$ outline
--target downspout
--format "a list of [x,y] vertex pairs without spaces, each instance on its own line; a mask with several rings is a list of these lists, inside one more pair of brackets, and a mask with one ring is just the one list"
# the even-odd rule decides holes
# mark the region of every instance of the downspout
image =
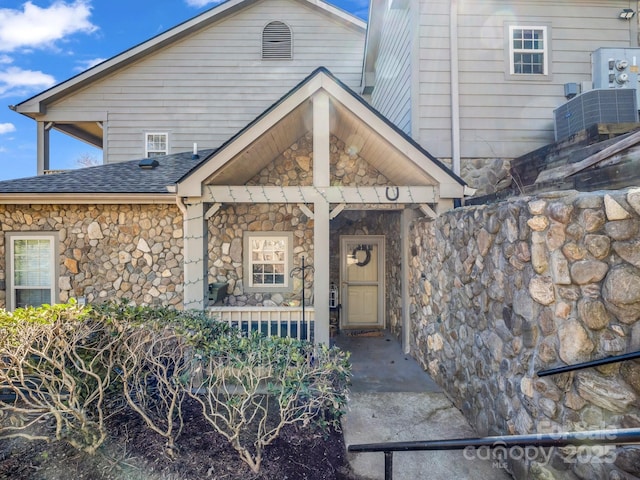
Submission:
[[635,3],[635,8],[636,14],[634,18],[630,22],[630,27],[631,47],[640,47],[640,35],[639,31],[640,21],[640,1],[633,2],[631,3]]
[[184,219],[186,219],[187,212],[187,208],[186,206],[184,197],[176,196],[176,204],[181,212],[182,212],[183,218]]
[[461,160],[460,153],[460,114],[459,93],[458,38],[458,0],[451,0],[450,7],[450,65],[451,103],[451,154],[453,171],[456,175],[460,175]]

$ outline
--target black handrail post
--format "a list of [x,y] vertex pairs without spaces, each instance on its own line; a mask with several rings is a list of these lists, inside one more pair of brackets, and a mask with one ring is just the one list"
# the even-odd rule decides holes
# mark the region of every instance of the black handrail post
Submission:
[[385,480],[392,480],[393,476],[393,452],[391,451],[386,451],[384,452],[385,462]]
[[[307,327],[307,336],[310,340],[309,331],[310,333],[310,327],[306,325],[305,316],[305,278],[307,269],[312,272],[316,271],[312,265],[305,265],[305,257],[301,255],[301,267],[296,267],[292,269],[289,274],[291,278],[299,273],[301,274],[302,284],[301,302],[302,312],[302,324]],[[299,331],[297,335],[300,335]]]

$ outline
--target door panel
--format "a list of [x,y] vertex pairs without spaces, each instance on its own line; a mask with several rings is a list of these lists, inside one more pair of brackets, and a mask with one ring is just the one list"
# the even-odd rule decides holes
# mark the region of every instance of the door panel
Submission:
[[384,236],[341,236],[341,265],[342,307],[341,324],[342,328],[375,327],[384,327]]
[[348,301],[349,311],[348,322],[350,326],[361,325],[369,325],[378,323],[377,299],[378,293],[378,286],[349,286],[348,291]]

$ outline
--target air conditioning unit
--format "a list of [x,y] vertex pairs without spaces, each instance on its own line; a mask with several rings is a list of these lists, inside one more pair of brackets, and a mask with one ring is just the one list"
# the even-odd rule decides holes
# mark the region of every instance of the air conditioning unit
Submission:
[[640,55],[640,48],[600,48],[592,53],[591,57],[592,61],[592,80],[594,89],[632,89],[637,91],[636,100],[636,108],[640,110],[640,86],[638,82]]
[[555,137],[556,141],[568,137],[597,123],[617,123],[638,122],[637,90],[630,88],[598,88],[578,95],[554,110],[554,117]]

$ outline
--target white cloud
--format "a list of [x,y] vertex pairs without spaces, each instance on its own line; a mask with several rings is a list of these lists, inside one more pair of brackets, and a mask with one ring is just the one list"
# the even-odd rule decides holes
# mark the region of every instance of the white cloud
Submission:
[[11,123],[0,123],[0,134],[5,134],[13,132],[16,130],[15,126]]
[[6,64],[13,63],[13,59],[7,55],[0,55],[0,64]]
[[38,48],[49,47],[55,42],[64,38],[69,35],[80,32],[90,33],[98,29],[89,20],[91,8],[87,0],[76,0],[72,3],[66,3],[62,0],[57,0],[49,8],[41,8],[28,1],[23,6],[23,10],[0,8],[0,51],[10,52],[20,48]]
[[226,0],[186,0],[187,5],[189,6],[198,8],[203,7],[209,5],[216,5],[221,3]]
[[17,67],[10,67],[5,70],[0,70],[0,97],[11,95],[23,95],[27,92],[35,90],[39,90],[49,88],[55,84],[55,80],[52,76],[39,71],[24,70]]
[[104,62],[107,58],[93,58],[95,59],[91,59],[82,61],[78,61],[78,66],[73,69],[76,71],[84,71],[100,63]]

